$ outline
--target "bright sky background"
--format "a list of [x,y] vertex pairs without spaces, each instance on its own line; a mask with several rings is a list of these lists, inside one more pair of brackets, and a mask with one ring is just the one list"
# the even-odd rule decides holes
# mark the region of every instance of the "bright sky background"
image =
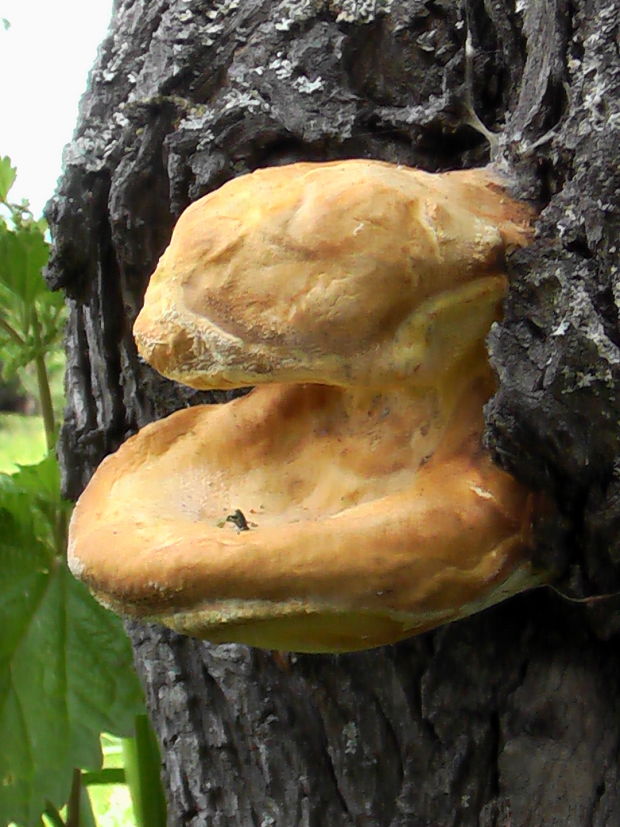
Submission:
[[0,0],[0,17],[8,19],[10,27],[6,32],[0,24],[0,156],[8,155],[17,169],[18,177],[11,194],[13,200],[29,199],[33,213],[38,217],[45,203],[53,193],[60,173],[63,146],[70,141],[77,120],[78,102],[86,87],[87,75],[97,55],[97,47],[105,36],[111,15],[112,0]]

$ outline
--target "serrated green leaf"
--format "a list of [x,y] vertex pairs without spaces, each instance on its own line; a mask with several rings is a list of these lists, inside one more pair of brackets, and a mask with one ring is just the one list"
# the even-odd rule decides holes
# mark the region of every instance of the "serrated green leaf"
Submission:
[[[53,453],[49,453],[41,462],[31,465],[20,465],[18,471],[9,477],[11,489],[30,495],[34,503],[44,501],[53,505],[60,505],[63,501],[60,494],[60,472],[58,463]],[[67,507],[71,506],[66,502]]]
[[26,827],[37,824],[46,799],[61,807],[68,795],[73,767],[98,769],[101,763],[99,734],[102,729],[125,736],[131,733],[134,716],[144,710],[141,692],[133,667],[131,650],[120,620],[96,603],[85,588],[71,576],[62,557],[55,553],[56,541],[53,532],[60,502],[53,459],[49,457],[38,466],[23,468],[14,476],[0,475],[0,628],[0,772],[0,826],[13,820]]
[[37,358],[44,357],[61,342],[65,318],[63,294],[49,292],[41,273],[47,261],[49,249],[45,237],[45,221],[17,220],[13,215],[14,225],[11,229],[4,223],[0,222],[0,350],[2,354],[2,373],[7,379]]
[[60,493],[60,478],[58,464],[54,455],[51,453],[38,464],[21,466],[18,471],[12,475],[0,474],[0,531],[5,520],[6,524],[6,536],[12,536],[15,531],[15,543],[25,547],[33,536],[52,556],[62,556],[66,545],[65,530],[71,510],[71,504],[62,500]]
[[27,337],[30,331],[32,320],[32,311],[36,300],[46,301],[49,292],[42,275],[42,271],[48,260],[49,248],[42,231],[36,222],[28,222],[12,230],[5,226],[0,228],[0,306],[5,317],[22,337]]
[[[0,200],[6,200],[9,192],[16,178],[16,168],[12,167],[10,158],[8,156],[0,157]],[[6,30],[9,25],[6,19],[2,18],[3,24]]]

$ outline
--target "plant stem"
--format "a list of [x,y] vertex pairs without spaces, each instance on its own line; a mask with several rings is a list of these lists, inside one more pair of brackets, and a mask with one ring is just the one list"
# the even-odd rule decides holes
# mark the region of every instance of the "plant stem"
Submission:
[[81,787],[81,769],[74,769],[73,772],[72,782],[70,795],[67,804],[67,810],[66,827],[79,827],[80,823],[80,809]]
[[36,371],[38,388],[39,400],[44,425],[46,440],[46,444],[48,452],[54,448],[55,442],[55,421],[51,393],[44,355],[41,346],[39,321],[34,307],[32,310],[32,326],[36,349],[36,355],[34,359]]
[[44,358],[39,354],[35,359],[40,404],[44,425],[46,440],[46,445],[48,452],[54,448],[55,442],[55,422],[50,389]]
[[[34,358],[37,379],[39,402],[44,425],[47,451],[51,452],[54,448],[56,440],[56,434],[55,419],[48,374],[45,362],[45,355],[41,343],[39,320],[35,309],[32,307],[32,325],[36,354]],[[60,506],[56,514],[53,527],[56,551],[59,557],[65,557],[67,549],[67,515]]]
[[23,346],[25,343],[23,339],[19,334],[10,324],[0,317],[0,329],[4,330],[16,343]]

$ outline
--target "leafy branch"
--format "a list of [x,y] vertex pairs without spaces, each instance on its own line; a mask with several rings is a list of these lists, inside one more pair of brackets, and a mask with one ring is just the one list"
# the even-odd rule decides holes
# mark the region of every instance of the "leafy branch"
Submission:
[[48,259],[49,249],[45,236],[46,228],[44,221],[35,221],[26,204],[13,204],[7,197],[17,174],[7,157],[0,160],[0,202],[7,217],[0,216],[0,346],[3,356],[3,371],[5,379],[30,363],[34,364],[37,380],[38,398],[44,425],[48,451],[54,447],[56,427],[48,374],[45,358],[50,349],[59,345],[62,337],[64,303],[61,296],[48,291],[41,272]]
[[[38,402],[44,425],[48,454],[40,464],[21,466],[15,475],[0,474],[0,717],[0,825],[16,822],[21,827],[41,826],[43,816],[57,827],[86,827],[94,823],[84,791],[86,786],[106,777],[101,768],[100,733],[104,731],[127,737],[135,731],[138,759],[126,762],[126,779],[137,803],[138,825],[164,825],[165,812],[158,775],[159,757],[156,744],[144,740],[144,707],[141,690],[132,663],[132,652],[119,619],[96,603],[83,585],[72,577],[66,565],[67,524],[72,506],[61,498],[59,469],[53,450],[56,439],[56,422],[48,370],[49,357],[60,348],[64,325],[63,297],[48,291],[42,273],[49,255],[45,221],[34,219],[27,205],[12,203],[8,197],[16,175],[9,158],[0,158],[0,361],[5,379],[32,365],[35,370]],[[144,810],[144,801],[157,803],[153,811]],[[68,807],[64,818],[58,809],[65,801]],[[78,767],[93,769],[95,775],[86,773]],[[147,748],[138,749],[140,738]]]

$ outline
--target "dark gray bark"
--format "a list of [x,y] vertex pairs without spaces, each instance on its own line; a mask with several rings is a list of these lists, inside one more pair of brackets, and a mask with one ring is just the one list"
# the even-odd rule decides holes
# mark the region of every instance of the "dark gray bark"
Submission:
[[[142,424],[207,396],[163,380],[137,358],[130,331],[149,275],[168,240],[174,220],[188,203],[241,172],[300,159],[371,157],[437,170],[486,164],[490,144],[467,123],[463,44],[469,27],[474,48],[474,103],[488,128],[501,133],[492,159],[514,177],[516,191],[535,200],[542,208],[537,241],[511,261],[513,276],[504,322],[493,331],[489,346],[502,384],[488,408],[488,442],[501,464],[549,497],[550,518],[536,555],[557,568],[560,587],[582,596],[620,590],[620,484],[618,412],[620,408],[620,284],[617,277],[618,215],[618,6],[613,0],[468,0],[296,0],[118,0],[111,31],[93,72],[58,195],[48,211],[55,243],[49,283],[66,290],[70,302],[68,406],[61,447],[67,493],[76,497],[99,461]],[[238,646],[212,646],[134,623],[130,633],[163,751],[172,825],[402,825],[440,827],[475,825],[614,825],[620,823],[618,600],[570,603],[547,588],[398,646],[344,656],[284,656]]]

